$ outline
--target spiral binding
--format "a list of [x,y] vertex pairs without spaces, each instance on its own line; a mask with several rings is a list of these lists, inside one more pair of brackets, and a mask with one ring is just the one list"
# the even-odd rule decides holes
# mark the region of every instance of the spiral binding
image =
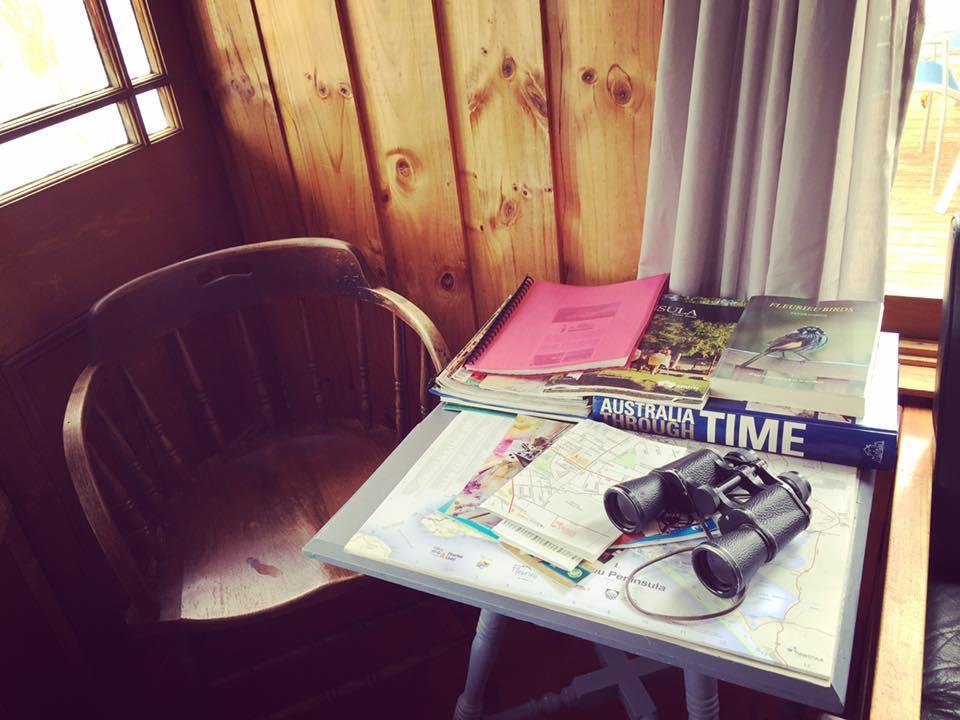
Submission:
[[498,334],[506,324],[508,319],[519,306],[523,299],[534,283],[534,278],[526,276],[512,296],[504,305],[486,332],[466,359],[465,364],[475,364],[492,343]]

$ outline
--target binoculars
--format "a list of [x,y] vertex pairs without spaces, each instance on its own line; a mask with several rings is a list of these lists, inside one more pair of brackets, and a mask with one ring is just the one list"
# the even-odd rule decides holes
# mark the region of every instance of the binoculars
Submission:
[[798,472],[790,471],[774,476],[755,452],[748,450],[731,451],[723,456],[711,449],[702,448],[638,478],[607,488],[603,499],[607,517],[624,533],[638,533],[665,511],[698,514],[702,519],[720,512],[716,523],[721,534],[695,547],[692,552],[692,565],[700,582],[718,597],[730,598],[744,592],[748,583],[762,565],[772,560],[781,549],[809,525],[811,512],[807,502],[811,493],[809,482]]

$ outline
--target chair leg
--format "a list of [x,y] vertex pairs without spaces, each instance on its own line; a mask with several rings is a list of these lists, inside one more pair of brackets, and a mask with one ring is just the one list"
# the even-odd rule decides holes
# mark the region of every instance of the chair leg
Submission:
[[472,643],[465,687],[457,702],[454,714],[454,720],[480,720],[482,713],[484,692],[498,652],[507,620],[506,616],[487,610],[482,610],[478,622],[475,636]]
[[920,150],[921,154],[925,152],[925,148],[927,140],[929,126],[932,108],[933,94],[929,92],[926,92],[927,98],[925,112],[925,118],[921,140]]

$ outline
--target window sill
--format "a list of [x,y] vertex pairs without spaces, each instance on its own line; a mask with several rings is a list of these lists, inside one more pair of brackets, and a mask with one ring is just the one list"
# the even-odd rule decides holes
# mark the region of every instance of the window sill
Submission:
[[908,398],[915,404],[929,404],[933,397],[936,384],[936,372],[938,357],[938,342],[929,340],[901,338],[900,343],[899,366],[899,395],[901,399]]

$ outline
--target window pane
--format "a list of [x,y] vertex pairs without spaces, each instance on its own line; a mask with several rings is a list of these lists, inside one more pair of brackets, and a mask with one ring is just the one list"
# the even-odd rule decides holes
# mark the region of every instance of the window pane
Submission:
[[87,161],[109,150],[128,144],[129,140],[117,106],[111,105],[0,144],[0,195],[44,177]]
[[0,87],[2,91],[0,102],[0,123],[8,120],[107,87],[109,83],[82,0],[0,0]]
[[160,95],[158,90],[155,89],[141,93],[136,96],[137,103],[148,135],[153,135],[163,130],[167,129],[172,126],[168,121],[162,104]]
[[116,34],[126,68],[131,79],[135,79],[148,75],[152,72],[136,17],[130,0],[107,0],[108,9]]
[[[889,201],[886,294],[915,297],[942,298],[950,216],[960,212],[960,193],[949,184],[952,168],[960,172],[960,113],[957,106],[957,80],[960,76],[960,37],[955,33],[960,26],[960,3],[955,0],[927,0],[923,42],[900,141],[896,173]],[[945,100],[942,86],[944,72],[948,73],[949,89]],[[934,164],[938,152],[940,163]]]

